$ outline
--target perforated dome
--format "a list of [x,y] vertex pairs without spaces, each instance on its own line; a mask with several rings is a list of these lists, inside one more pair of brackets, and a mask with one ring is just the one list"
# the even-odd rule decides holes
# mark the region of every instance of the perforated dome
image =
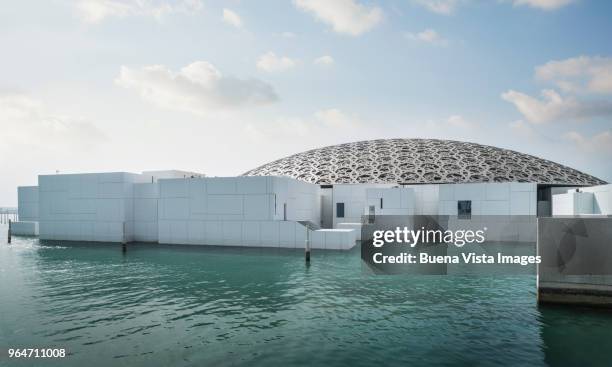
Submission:
[[355,142],[318,148],[286,157],[264,165],[243,174],[243,176],[286,176],[316,184],[353,183],[398,183],[413,184],[436,183],[516,182],[528,182],[558,185],[595,185],[606,183],[597,178],[565,166],[547,160],[505,149],[472,143],[446,140],[426,139],[387,139]]

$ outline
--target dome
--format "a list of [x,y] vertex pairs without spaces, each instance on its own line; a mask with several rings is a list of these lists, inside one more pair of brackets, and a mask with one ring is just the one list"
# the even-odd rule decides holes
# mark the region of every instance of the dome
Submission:
[[605,182],[597,178],[557,163],[514,151],[474,143],[432,139],[387,139],[354,142],[318,148],[289,156],[264,165],[247,172],[242,176],[286,176],[316,184],[361,183],[423,184],[436,183],[520,182],[530,182],[542,184],[579,186],[604,184]]

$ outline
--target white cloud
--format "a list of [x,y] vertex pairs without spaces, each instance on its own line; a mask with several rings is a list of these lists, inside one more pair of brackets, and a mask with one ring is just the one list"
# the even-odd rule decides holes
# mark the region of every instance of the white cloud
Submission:
[[558,87],[565,91],[580,92],[605,93],[612,93],[612,58],[606,57],[596,57],[580,56],[563,60],[556,60],[550,61],[543,65],[536,67],[536,78],[543,81],[547,81],[555,83]]
[[417,33],[408,33],[410,32],[405,33],[405,37],[412,40],[433,44],[438,45],[447,45],[448,41],[440,36],[435,30],[431,29],[426,29],[422,31]]
[[573,142],[579,149],[584,151],[588,153],[603,154],[612,154],[612,131],[608,130],[595,135],[591,137],[586,137],[578,132],[572,131],[565,134],[564,137],[566,139]]
[[79,0],[75,2],[75,9],[78,16],[82,21],[93,24],[99,23],[108,18],[121,18],[131,16],[148,16],[160,20],[166,15],[176,13],[191,13],[199,10],[203,7],[200,0],[178,0],[171,3],[163,0],[87,0]]
[[438,14],[449,15],[453,13],[455,9],[459,2],[458,0],[413,0],[418,4],[424,7],[429,10]]
[[263,71],[268,72],[280,72],[285,71],[292,68],[296,65],[296,61],[288,57],[284,56],[278,56],[273,52],[269,52],[259,57],[257,64],[257,68]]
[[94,125],[86,119],[58,114],[51,111],[41,102],[21,94],[2,94],[0,98],[0,124],[3,128],[3,139],[11,144],[1,144],[7,146],[29,146],[37,149],[42,148],[51,150],[82,149],[88,149],[93,144],[107,140],[107,136]]
[[334,65],[335,61],[332,56],[326,55],[318,58],[317,58],[313,61],[315,65],[325,67],[329,67]]
[[237,28],[241,28],[242,26],[242,21],[239,15],[229,9],[225,8],[223,10],[223,16],[222,18],[224,22]]
[[187,111],[200,115],[204,115],[216,110],[230,110],[240,106],[268,104],[277,100],[278,98],[272,86],[257,79],[241,79],[225,76],[211,64],[205,61],[196,61],[175,72],[162,65],[146,66],[136,70],[122,65],[120,75],[115,79],[115,83],[125,88],[136,90],[144,99],[166,108]]
[[296,35],[295,33],[286,31],[281,33],[280,36],[284,38],[291,39],[296,37]]
[[581,119],[612,115],[612,101],[579,101],[575,98],[570,96],[564,97],[554,90],[544,90],[541,92],[543,100],[538,99],[517,91],[509,90],[501,95],[502,99],[514,104],[517,109],[521,112],[528,121],[534,123],[544,123],[556,120]]
[[544,10],[555,10],[562,7],[574,2],[574,0],[513,0],[513,5],[518,6],[525,5],[530,7],[537,8]]
[[294,4],[300,9],[314,14],[316,18],[325,23],[331,25],[335,32],[356,36],[360,35],[372,29],[382,21],[383,17],[383,12],[380,8],[373,6],[367,6],[360,4],[353,0],[294,0]]

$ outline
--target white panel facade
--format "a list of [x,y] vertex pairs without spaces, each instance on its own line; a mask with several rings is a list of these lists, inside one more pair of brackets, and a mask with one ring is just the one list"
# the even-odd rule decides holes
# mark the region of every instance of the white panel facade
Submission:
[[133,240],[139,242],[158,242],[158,209],[159,191],[157,183],[138,183],[134,185],[133,220]]
[[[168,178],[119,172],[107,173],[39,176],[39,187],[19,187],[19,212],[22,219],[38,219],[41,239],[119,242],[123,240],[177,244],[201,244],[225,246],[303,247],[309,232],[313,248],[347,249],[356,238],[361,217],[373,206],[377,215],[458,215],[458,201],[471,200],[471,219],[454,222],[456,228],[477,229],[486,225],[494,237],[490,240],[533,241],[537,200],[537,183],[490,183],[402,185],[382,184],[335,184],[331,189],[285,177],[263,176],[219,177],[192,177]],[[582,188],[583,192],[553,195],[553,207],[556,213],[565,210],[569,213],[610,214],[612,210],[612,184],[586,188]],[[340,230],[307,231],[299,220],[319,224],[327,215],[331,216],[332,227]],[[329,194],[331,204],[322,212],[323,193]],[[337,208],[340,203],[344,205],[344,216],[340,218]],[[566,195],[572,199],[562,200]]]
[[38,222],[34,221],[20,221],[16,222],[11,222],[11,232],[13,235],[28,236],[37,236],[39,233],[38,226]]
[[135,174],[118,172],[111,173],[74,174],[60,175],[39,175],[39,230],[41,239],[60,240],[93,241],[109,242],[132,241],[134,237],[134,184],[147,179],[143,176]]
[[320,220],[319,186],[281,177],[212,177],[199,178],[159,180],[159,224],[158,239],[160,243],[191,244],[200,244],[225,246],[304,247],[306,238],[306,228],[296,221],[310,221],[317,224]]
[[22,186],[18,188],[18,213],[19,221],[38,221],[39,213],[38,206],[39,208],[39,204],[38,186]]
[[570,189],[565,193],[553,195],[553,207],[552,211],[554,216],[589,215],[612,215],[612,184],[603,185],[588,187],[578,189]]
[[376,215],[414,215],[416,206],[415,195],[415,190],[411,187],[393,187],[391,188],[371,188],[366,190],[366,209],[373,206]]
[[[337,228],[339,223],[361,223],[361,217],[367,213],[367,190],[374,188],[389,188],[393,186],[389,184],[338,184],[333,186],[332,195],[333,228]],[[337,203],[344,203],[344,217],[339,219],[337,209]]]
[[581,191],[589,193],[593,193],[593,214],[604,215],[612,215],[612,184],[603,185],[595,186],[591,187],[581,188]]
[[471,201],[472,215],[508,215],[535,216],[537,204],[537,185],[532,183],[476,183],[472,184],[463,184],[439,185],[440,199],[440,209],[439,214],[444,215],[450,215],[454,216],[458,215],[458,201]]

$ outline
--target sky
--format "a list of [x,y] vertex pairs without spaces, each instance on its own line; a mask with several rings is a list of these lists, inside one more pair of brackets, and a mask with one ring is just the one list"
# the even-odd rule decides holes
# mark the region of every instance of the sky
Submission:
[[211,176],[232,176],[294,153],[328,145],[379,138],[439,138],[474,142],[515,150],[564,164],[612,182],[612,2],[585,0],[405,0],[375,2],[363,0],[212,1],[200,0],[24,0],[1,3],[0,17],[0,206],[16,206],[18,185],[36,185],[38,174],[175,169],[201,172]]

